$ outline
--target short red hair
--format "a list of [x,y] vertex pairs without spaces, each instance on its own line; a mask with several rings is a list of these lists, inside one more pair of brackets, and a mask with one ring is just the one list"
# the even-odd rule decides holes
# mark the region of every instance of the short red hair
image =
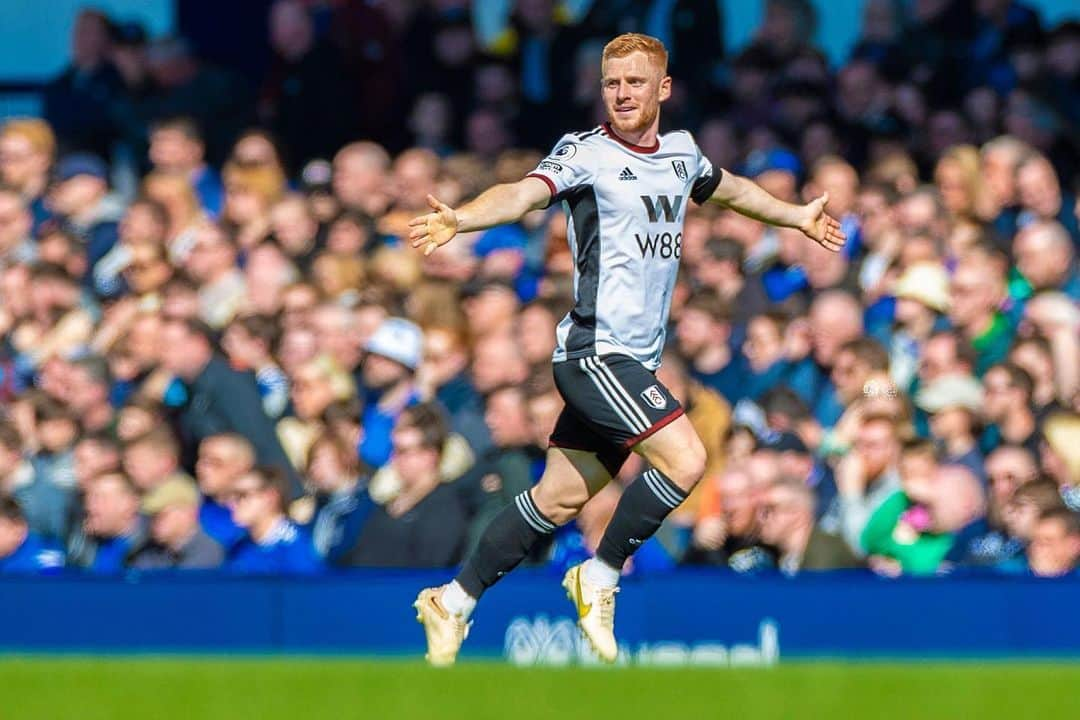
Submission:
[[668,53],[662,42],[654,37],[637,33],[624,33],[614,38],[605,45],[602,56],[602,63],[606,63],[611,58],[623,58],[635,52],[643,52],[649,57],[651,61],[658,65],[662,76],[667,74]]

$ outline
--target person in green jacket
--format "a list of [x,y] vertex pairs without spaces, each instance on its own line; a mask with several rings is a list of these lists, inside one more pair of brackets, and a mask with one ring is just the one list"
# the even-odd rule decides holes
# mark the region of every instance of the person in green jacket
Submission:
[[884,501],[871,517],[861,534],[861,544],[869,559],[871,567],[884,574],[932,575],[938,571],[956,539],[956,533],[985,513],[986,503],[981,485],[972,472],[962,466],[946,465],[937,468],[929,485],[913,494],[910,488],[896,492]]

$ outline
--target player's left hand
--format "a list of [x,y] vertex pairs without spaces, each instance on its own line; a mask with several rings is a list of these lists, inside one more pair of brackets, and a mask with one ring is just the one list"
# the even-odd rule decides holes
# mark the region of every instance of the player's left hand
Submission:
[[799,228],[805,235],[826,249],[835,252],[843,248],[846,238],[838,221],[824,211],[829,199],[827,192],[804,206],[806,218]]

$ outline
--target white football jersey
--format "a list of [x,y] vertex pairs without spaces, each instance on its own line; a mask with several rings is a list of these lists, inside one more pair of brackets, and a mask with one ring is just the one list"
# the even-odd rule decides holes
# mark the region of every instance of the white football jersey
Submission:
[[678,271],[685,214],[690,199],[700,204],[709,198],[720,181],[722,170],[713,168],[688,131],[676,131],[660,135],[655,146],[643,147],[624,142],[605,124],[590,131],[564,134],[553,150],[529,175],[547,182],[554,201],[562,201],[568,217],[568,237],[575,264],[574,282],[575,308],[557,325],[557,347],[552,360],[556,362],[595,355],[622,354],[631,356],[653,371],[659,366],[665,340],[671,297]]

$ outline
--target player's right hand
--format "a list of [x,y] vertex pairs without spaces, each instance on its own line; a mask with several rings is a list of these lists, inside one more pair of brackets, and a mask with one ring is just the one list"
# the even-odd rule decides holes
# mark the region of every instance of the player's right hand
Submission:
[[424,247],[424,255],[429,255],[439,247],[450,241],[457,233],[459,225],[458,217],[453,209],[429,194],[426,200],[434,211],[412,219],[409,223],[410,230],[409,239],[414,248]]

